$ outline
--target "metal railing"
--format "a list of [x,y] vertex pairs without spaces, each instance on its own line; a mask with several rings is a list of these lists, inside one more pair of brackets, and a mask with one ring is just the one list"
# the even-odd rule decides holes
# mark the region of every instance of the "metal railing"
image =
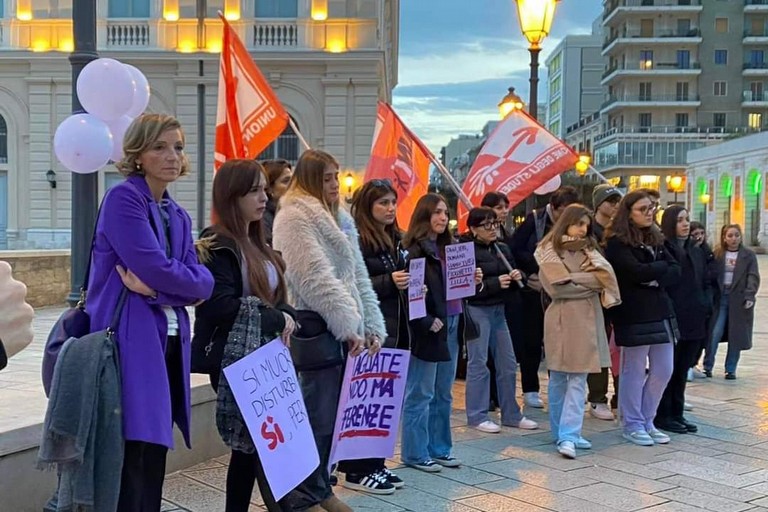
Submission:
[[703,126],[690,126],[655,125],[651,126],[636,126],[611,128],[600,134],[595,137],[595,142],[605,139],[614,135],[621,134],[633,135],[654,134],[660,135],[669,134],[695,134],[707,136],[708,135],[715,136],[744,134],[757,132],[763,130],[759,128],[739,127]]
[[693,94],[649,95],[636,95],[627,94],[623,95],[612,95],[603,103],[602,108],[604,108],[616,102],[696,102],[700,101],[699,95]]
[[768,0],[745,0],[745,5],[748,6],[768,6]]
[[749,90],[751,91],[743,91],[743,101],[747,102],[754,101],[768,101],[768,96],[762,92],[758,92]]
[[253,44],[256,47],[296,47],[298,44],[298,27],[295,19],[291,20],[281,20],[257,21],[254,23]]
[[642,71],[684,70],[697,70],[701,69],[700,63],[696,62],[681,63],[675,62],[652,62],[649,64],[646,62],[638,63],[637,67],[625,65],[617,65],[606,69],[602,76],[604,78],[619,70]]
[[145,47],[149,46],[150,40],[149,20],[138,20],[134,19],[128,20],[120,20],[110,19],[107,23],[107,47],[129,48],[134,47]]
[[[701,6],[701,0],[616,0],[606,5],[604,12],[604,17],[608,17],[615,10],[620,7],[672,7],[681,6],[685,7],[690,6]],[[763,0],[767,2],[768,0]]]

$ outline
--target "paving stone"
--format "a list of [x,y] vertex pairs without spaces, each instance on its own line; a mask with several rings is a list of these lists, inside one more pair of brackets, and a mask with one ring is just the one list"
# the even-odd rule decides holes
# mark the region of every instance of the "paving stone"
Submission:
[[483,490],[442,476],[459,470],[451,468],[445,468],[438,474],[430,474],[411,468],[399,470],[398,474],[406,483],[408,487],[412,487],[445,499],[456,500],[463,498],[470,497],[487,493]]
[[547,512],[548,509],[541,508],[533,505],[506,497],[493,494],[490,494],[466,499],[459,502],[470,507],[474,510],[480,510],[484,512],[508,512],[512,511],[519,512]]
[[481,485],[480,487],[496,494],[500,494],[517,500],[558,512],[613,512],[612,509],[584,500],[531,485],[508,479]]
[[475,512],[475,510],[458,502],[453,502],[415,488],[407,486],[390,495],[377,497],[381,500],[400,507],[410,511],[459,512]]
[[700,512],[700,508],[696,507],[682,503],[676,502],[667,502],[667,503],[644,509],[643,508],[643,512]]
[[679,451],[661,455],[657,458],[661,460],[671,460],[697,465],[702,465],[715,467],[720,471],[736,474],[737,475],[754,472],[756,468],[724,460],[712,465],[712,457],[692,453]]
[[595,466],[608,468],[625,473],[649,479],[658,479],[674,475],[673,473],[656,468],[649,468],[643,465],[602,455],[603,451],[596,453],[592,453],[586,456],[582,457],[582,461],[591,463]]
[[502,476],[477,469],[468,465],[464,465],[449,471],[442,471],[439,475],[444,478],[469,485],[477,486],[477,485],[499,480],[503,479]]
[[479,469],[504,476],[512,479],[534,485],[554,491],[562,491],[596,483],[596,481],[588,478],[575,476],[567,472],[556,470],[527,461],[521,460],[505,460],[476,466]]
[[745,490],[754,492],[762,494],[768,496],[768,482],[764,482],[753,485],[744,488]]
[[200,483],[194,480],[179,474],[175,474],[166,478],[163,491],[164,498],[175,505],[182,507],[192,512],[209,512],[213,511],[224,510],[225,504],[225,493],[212,487]]
[[755,468],[756,469],[768,469],[768,460],[747,456],[731,453],[725,453],[714,458],[718,460],[724,460]]
[[676,486],[673,484],[632,475],[611,469],[602,467],[591,467],[572,471],[571,474],[590,478],[597,481],[611,484],[643,493],[651,494],[670,489]]
[[670,477],[662,479],[661,481],[681,487],[739,502],[748,502],[752,500],[764,497],[767,494],[748,488],[738,488],[699,479],[683,475],[675,475]]
[[686,475],[704,480],[740,488],[755,484],[764,481],[760,478],[748,474],[742,475],[738,475],[718,470],[716,465],[711,464],[704,466],[669,460],[648,465],[653,468],[658,468],[678,474]]
[[565,494],[608,507],[614,510],[627,511],[631,511],[638,510],[663,503],[665,499],[616,486],[606,483],[596,483],[596,484],[565,491]]
[[357,512],[401,512],[407,510],[394,504],[383,501],[374,496],[349,490],[340,486],[334,487],[334,492],[341,500],[352,508]]
[[655,496],[662,497],[671,500],[691,505],[697,507],[701,510],[711,510],[717,512],[725,511],[734,512],[741,512],[753,508],[753,505],[728,499],[699,491],[682,487],[656,493]]

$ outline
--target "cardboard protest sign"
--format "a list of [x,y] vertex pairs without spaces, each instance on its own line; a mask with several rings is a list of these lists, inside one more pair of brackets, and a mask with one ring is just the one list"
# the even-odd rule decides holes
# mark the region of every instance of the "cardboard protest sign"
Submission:
[[391,457],[394,453],[403,401],[410,354],[407,350],[383,348],[372,356],[365,352],[347,360],[338,408],[329,465],[341,460]]
[[409,274],[410,278],[408,288],[409,310],[409,320],[413,320],[427,316],[426,309],[424,288],[425,272],[425,258],[417,258],[410,261],[409,266]]
[[279,500],[300,483],[319,465],[319,456],[298,380],[289,351],[280,340],[276,339],[229,366],[223,370],[259,455],[268,481],[275,498]]
[[445,248],[446,266],[446,282],[447,300],[453,300],[467,297],[475,295],[475,283],[474,278],[476,267],[475,255],[473,242],[447,245]]

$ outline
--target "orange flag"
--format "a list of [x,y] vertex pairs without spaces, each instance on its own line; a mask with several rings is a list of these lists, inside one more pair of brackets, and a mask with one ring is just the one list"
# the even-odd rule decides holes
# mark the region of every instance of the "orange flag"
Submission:
[[389,180],[398,193],[397,219],[401,229],[407,229],[417,201],[428,192],[430,159],[430,152],[424,145],[407,127],[388,104],[378,101],[377,118],[371,154],[366,170],[364,181],[366,182],[376,179]]
[[218,87],[218,99],[215,138],[215,150],[214,167],[216,171],[226,160],[234,158],[254,158],[281,134],[288,124],[289,116],[239,38],[223,16],[220,17],[224,23]]
[[[552,178],[573,167],[578,160],[578,154],[552,134],[526,113],[516,109],[510,113],[494,130],[488,138],[474,162],[462,187],[463,194],[467,196],[473,205],[479,206],[484,195],[491,191],[501,192],[509,198],[511,208],[515,206]],[[463,203],[459,202],[459,231],[465,231],[468,212]]]

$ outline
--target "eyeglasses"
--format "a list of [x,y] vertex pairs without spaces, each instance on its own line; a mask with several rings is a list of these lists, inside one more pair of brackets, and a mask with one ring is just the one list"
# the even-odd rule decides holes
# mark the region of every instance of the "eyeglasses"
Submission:
[[501,226],[501,222],[497,221],[488,221],[479,225],[479,227],[481,227],[487,230],[492,230],[497,229]]
[[653,204],[649,205],[647,205],[637,208],[633,208],[633,211],[639,213],[643,215],[647,215],[652,214],[657,210],[658,206],[659,205]]

